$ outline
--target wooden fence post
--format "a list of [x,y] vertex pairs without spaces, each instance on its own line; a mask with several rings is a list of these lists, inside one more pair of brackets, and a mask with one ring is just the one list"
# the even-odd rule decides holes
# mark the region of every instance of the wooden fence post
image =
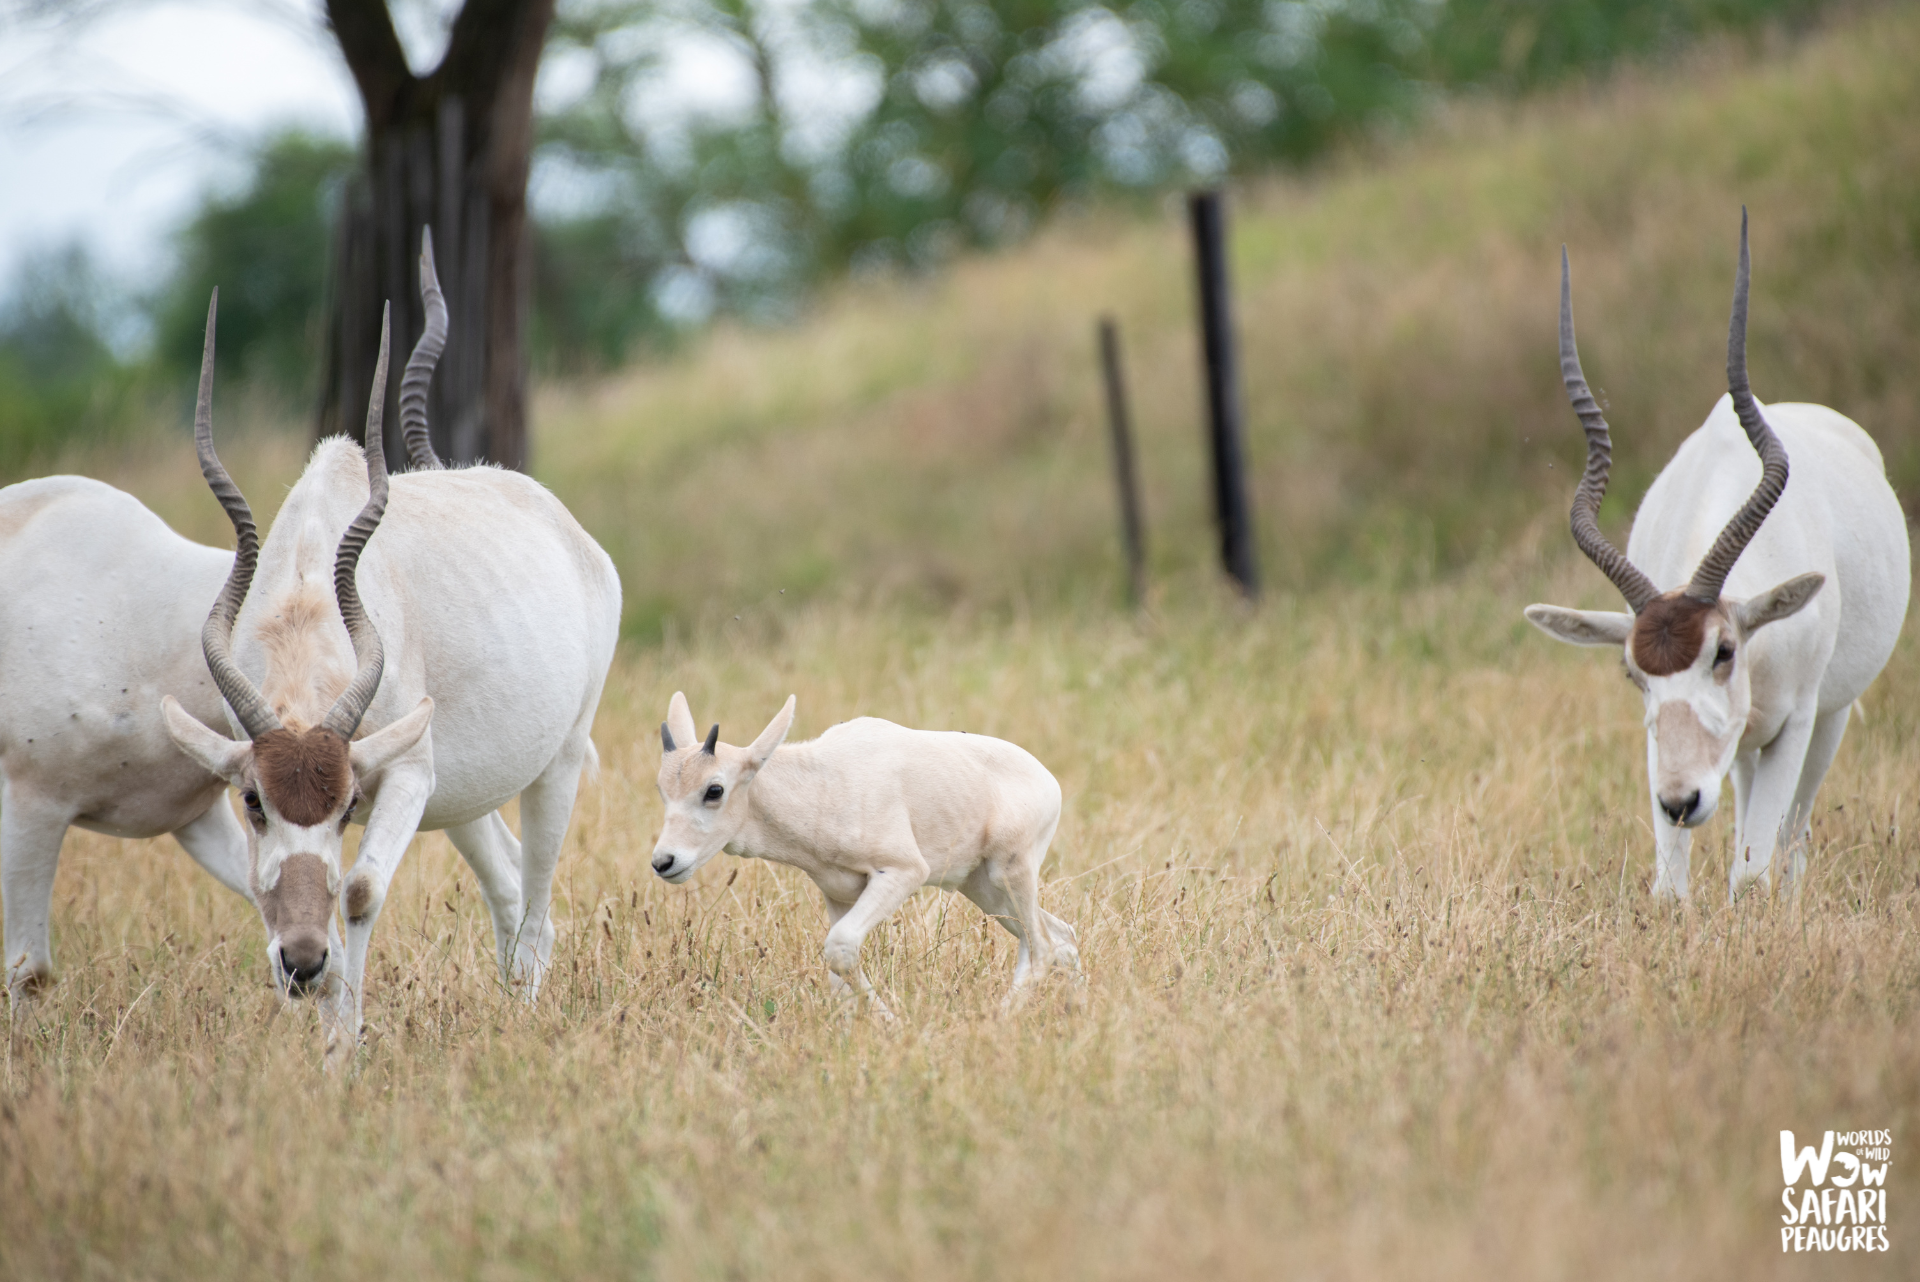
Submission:
[[1207,389],[1216,517],[1219,523],[1223,566],[1245,596],[1252,600],[1259,595],[1259,578],[1252,526],[1252,514],[1245,483],[1241,400],[1230,311],[1222,200],[1218,190],[1190,194],[1189,211],[1195,246]]
[[1118,326],[1112,316],[1103,316],[1097,328],[1111,432],[1130,603],[1136,606],[1144,604],[1146,583],[1144,526],[1134,462],[1131,427],[1123,372]]

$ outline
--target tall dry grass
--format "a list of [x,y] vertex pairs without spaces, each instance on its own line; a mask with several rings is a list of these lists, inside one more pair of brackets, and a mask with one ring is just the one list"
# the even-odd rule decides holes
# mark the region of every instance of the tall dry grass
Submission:
[[[562,867],[557,969],[530,1010],[499,990],[484,911],[444,838],[424,836],[400,872],[374,940],[365,1053],[344,1080],[323,1079],[312,1015],[268,993],[258,920],[170,846],[73,835],[55,894],[58,986],[10,1030],[0,1071],[0,1276],[1178,1277],[1805,1276],[1814,1262],[1778,1253],[1778,1130],[1893,1130],[1892,1254],[1819,1260],[1826,1273],[1910,1276],[1908,1137],[1920,1108],[1920,851],[1911,835],[1920,654],[1909,640],[1870,694],[1823,793],[1805,894],[1725,907],[1727,821],[1701,835],[1692,909],[1652,904],[1637,700],[1608,658],[1552,646],[1519,618],[1530,600],[1603,605],[1609,590],[1565,548],[1566,471],[1579,447],[1552,368],[1553,248],[1573,242],[1587,369],[1611,395],[1627,498],[1715,398],[1735,205],[1755,208],[1754,370],[1762,396],[1828,399],[1870,426],[1905,484],[1914,476],[1917,16],[1888,9],[1770,55],[1723,52],[1513,114],[1467,109],[1416,148],[1242,198],[1236,228],[1265,559],[1280,588],[1254,613],[1223,601],[1207,558],[1180,230],[1092,216],[934,283],[853,290],[788,335],[719,334],[687,362],[542,401],[542,473],[621,560],[632,629],[595,728],[606,769],[583,794]],[[1014,738],[1056,770],[1068,800],[1042,897],[1079,928],[1088,984],[1077,1008],[1058,987],[1004,1017],[1010,941],[958,898],[919,896],[869,941],[866,967],[904,1018],[887,1029],[828,1004],[815,892],[790,872],[723,859],[685,889],[652,878],[654,726],[676,687],[738,742],[796,691],[801,735],[862,712]],[[1124,619],[1107,608],[1115,556],[1090,349],[1098,309],[1127,324],[1160,586],[1152,614]],[[227,536],[182,440],[77,460],[210,542]],[[223,450],[264,520],[298,471],[302,447],[223,412]]]
[[[1909,832],[1920,653],[1908,642],[1872,694],[1822,797],[1810,883],[1799,901],[1724,903],[1726,823],[1703,833],[1691,910],[1653,904],[1635,697],[1607,660],[1553,646],[1517,620],[1526,600],[1577,596],[1586,576],[1532,564],[1479,583],[1399,596],[1353,589],[1278,601],[1251,617],[1198,596],[1155,621],[769,606],[682,642],[622,657],[596,729],[606,771],[584,794],[561,873],[561,939],[547,993],[527,1010],[499,991],[473,885],[442,837],[426,836],[404,865],[375,938],[365,1052],[347,1081],[322,1080],[319,1035],[304,1007],[275,1015],[255,918],[166,844],[72,838],[56,901],[62,983],[9,1040],[0,1105],[0,1275],[47,1276],[379,1275],[732,1277],[1803,1276],[1808,1261],[1778,1251],[1778,1130],[1871,1127],[1894,1131],[1892,1255],[1823,1262],[1863,1276],[1909,1276],[1905,1140],[1920,1119],[1920,847]],[[1013,966],[1008,938],[958,897],[922,894],[868,942],[867,968],[903,1017],[896,1028],[843,1017],[827,999],[817,894],[793,872],[724,858],[684,890],[651,877],[657,723],[673,688],[741,739],[797,691],[801,734],[858,712],[1003,735],[1029,746],[1060,775],[1068,801],[1042,898],[1079,928],[1088,981],[1078,1008],[1055,986],[1012,1017],[998,1014]]]

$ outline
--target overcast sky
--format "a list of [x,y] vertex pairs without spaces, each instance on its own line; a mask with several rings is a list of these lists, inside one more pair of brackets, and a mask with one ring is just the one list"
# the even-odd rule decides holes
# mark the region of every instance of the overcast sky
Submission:
[[[322,0],[0,0],[0,297],[21,258],[79,241],[91,249],[108,276],[137,288],[153,283],[169,264],[168,238],[209,186],[242,179],[247,148],[265,132],[290,125],[343,138],[356,137],[362,124],[357,94],[322,16]],[[709,39],[674,37],[669,58],[633,106],[637,116],[669,129],[680,116],[737,110],[751,98],[753,77],[741,59]],[[401,38],[416,71],[430,69],[444,53],[448,24],[460,0],[389,0]],[[789,78],[822,119],[830,121],[861,105],[860,86],[820,81],[832,67]],[[567,97],[572,70],[564,58],[544,65],[537,96],[545,103]],[[563,208],[568,198],[563,180],[536,174],[535,204]]]
[[319,16],[318,0],[158,0],[106,5],[82,20],[35,18],[19,0],[0,0],[0,291],[21,256],[79,239],[94,249],[109,272],[144,284],[166,265],[166,238],[208,184],[237,179],[245,146],[267,128],[290,123],[345,138],[357,134],[361,115],[350,77]]

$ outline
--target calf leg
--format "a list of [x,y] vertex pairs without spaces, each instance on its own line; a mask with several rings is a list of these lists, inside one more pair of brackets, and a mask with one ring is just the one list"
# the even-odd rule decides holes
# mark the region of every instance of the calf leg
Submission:
[[866,885],[859,898],[834,921],[828,933],[823,952],[830,971],[844,982],[852,983],[873,1001],[877,1013],[885,1009],[873,995],[859,964],[859,951],[866,935],[926,882],[926,862],[914,851],[910,862],[904,858],[876,868],[868,874]]
[[[1014,983],[1017,991],[1032,979],[1032,965],[1036,955],[1043,957],[1042,966],[1060,965],[1075,972],[1079,969],[1074,927],[1038,908],[1036,885],[1032,907],[1038,923],[1022,912],[1020,902],[1006,876],[1000,874],[992,863],[983,861],[961,885],[960,891],[979,906],[988,916],[1000,922],[1019,942]],[[1038,944],[1037,948],[1031,946],[1030,939]]]
[[251,903],[253,899],[250,888],[249,855],[246,835],[224,791],[204,813],[175,831],[172,835],[196,862],[224,886]]
[[[875,1014],[883,1019],[892,1019],[892,1014],[864,974],[863,969],[856,967],[852,982],[829,968],[829,990],[836,1000],[845,1000],[857,997],[865,999]],[[830,932],[854,906],[849,903],[841,903],[828,898],[826,902]]]
[[520,871],[523,848],[498,811],[493,811],[477,820],[448,828],[446,833],[476,875],[496,933],[496,953],[504,983],[512,980],[514,954],[522,924]]
[[1038,858],[1030,853],[994,870],[1003,880],[1022,939],[1021,959],[1017,965],[1014,986],[1017,991],[1046,976],[1054,964],[1056,951],[1052,934],[1039,906],[1038,889]]
[[30,1000],[53,979],[50,933],[51,896],[64,836],[72,817],[65,808],[48,804],[0,781],[0,898],[4,898],[4,939],[6,980],[10,1000],[17,1006]]

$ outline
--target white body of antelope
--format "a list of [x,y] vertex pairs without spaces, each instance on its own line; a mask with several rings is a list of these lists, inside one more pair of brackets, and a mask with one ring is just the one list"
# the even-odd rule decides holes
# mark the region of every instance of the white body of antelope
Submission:
[[[182,752],[238,787],[248,815],[252,883],[270,934],[269,951],[283,986],[321,994],[331,1064],[358,1040],[370,937],[399,862],[417,829],[444,829],[476,874],[494,926],[502,975],[531,1001],[551,957],[551,884],[583,770],[596,759],[589,731],[617,640],[621,588],[612,562],[555,497],[529,477],[489,466],[442,470],[427,443],[423,393],[446,328],[428,247],[421,260],[430,326],[403,379],[402,404],[413,471],[387,480],[381,426],[387,349],[384,335],[364,449],[340,438],[321,442],[257,552],[251,514],[212,450],[210,402],[213,340],[211,308],[195,433],[204,472],[235,524],[239,547],[234,572],[207,623],[203,648],[239,738],[230,738],[168,699],[167,724]],[[341,877],[341,838],[350,819],[366,824],[351,876]],[[522,832],[516,840],[497,809],[518,795]],[[344,951],[332,917],[336,900],[344,923]]]
[[177,753],[159,711],[159,695],[173,691],[196,717],[219,718],[222,703],[198,647],[205,603],[230,572],[232,554],[185,540],[132,496],[93,479],[59,475],[0,488],[0,898],[4,898],[6,978],[10,999],[26,998],[53,978],[50,921],[53,886],[66,830],[71,825],[120,837],[147,838],[171,832],[197,862],[233,892],[249,898],[246,837],[225,795],[226,782]]
[[1810,404],[1760,405],[1747,387],[1745,340],[1749,270],[1745,214],[1729,341],[1729,392],[1651,485],[1635,518],[1625,556],[1606,542],[1593,519],[1608,480],[1610,433],[1579,369],[1564,256],[1561,333],[1563,378],[1589,441],[1588,464],[1573,507],[1574,539],[1625,595],[1632,613],[1588,612],[1535,604],[1525,614],[1545,632],[1565,642],[1622,648],[1626,673],[1643,694],[1652,821],[1656,838],[1655,895],[1684,898],[1689,892],[1690,832],[1715,814],[1725,777],[1732,775],[1735,806],[1730,898],[1758,880],[1790,886],[1803,877],[1814,799],[1839,747],[1852,706],[1885,664],[1897,640],[1908,604],[1910,565],[1905,519],[1874,442],[1860,427],[1832,409]]
[[865,936],[923,885],[961,892],[1019,939],[1015,994],[1056,966],[1078,970],[1074,929],[1039,906],[1039,870],[1059,822],[1062,800],[1058,782],[1038,760],[1016,745],[989,736],[910,729],[873,717],[835,725],[816,740],[782,746],[795,712],[793,697],[749,747],[719,744],[717,724],[701,743],[684,693],[674,694],[662,729],[663,757],[658,782],[667,812],[651,865],[667,882],[684,883],[720,851],[785,864],[805,872],[825,897],[830,925],[823,953],[836,996],[863,996],[883,1018],[890,1015],[860,968],[859,953]]

